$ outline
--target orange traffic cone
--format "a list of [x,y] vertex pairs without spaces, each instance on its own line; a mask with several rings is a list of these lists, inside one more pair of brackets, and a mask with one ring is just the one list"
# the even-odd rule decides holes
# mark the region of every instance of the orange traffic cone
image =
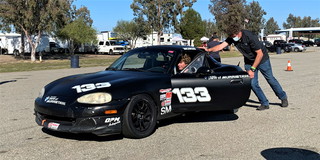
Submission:
[[288,60],[287,69],[284,71],[294,71],[292,69],[291,62],[292,61]]

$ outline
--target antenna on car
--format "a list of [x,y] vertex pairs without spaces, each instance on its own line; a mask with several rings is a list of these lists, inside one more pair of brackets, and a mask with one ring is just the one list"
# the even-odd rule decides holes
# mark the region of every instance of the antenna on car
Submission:
[[237,65],[238,67],[240,64],[240,60]]

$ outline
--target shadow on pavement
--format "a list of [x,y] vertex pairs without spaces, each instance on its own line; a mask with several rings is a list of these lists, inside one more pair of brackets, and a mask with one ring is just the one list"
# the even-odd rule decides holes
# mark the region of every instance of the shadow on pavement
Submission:
[[320,160],[320,154],[314,151],[306,150],[307,149],[293,148],[270,148],[272,149],[267,149],[261,152],[261,155],[267,160]]
[[204,122],[210,122],[229,121],[233,121],[238,119],[239,117],[235,114],[233,114],[227,111],[218,111],[220,112],[214,111],[210,112],[206,111],[208,112],[193,112],[182,114],[182,115],[166,119],[160,121],[158,127],[160,127],[170,125],[176,123],[185,123]]
[[[159,122],[155,131],[155,133],[157,129],[161,129],[161,127],[168,125],[170,125],[176,123],[185,123],[204,122],[225,121],[231,121],[235,120],[239,118],[236,114],[233,114],[229,112],[223,111],[225,112],[220,112],[214,111],[216,112],[194,112],[183,114],[183,116],[179,115],[178,116],[166,119]],[[93,134],[87,133],[76,134],[72,133],[61,132],[53,131],[45,128],[41,128],[43,132],[52,136],[60,138],[77,140],[82,141],[95,141],[100,142],[109,141],[120,140],[124,138],[124,136],[122,135],[114,135],[98,136]]]
[[7,83],[14,82],[18,81],[16,80],[12,80],[8,81],[4,81],[0,82],[0,85]]
[[55,137],[67,139],[70,139],[82,141],[96,141],[100,142],[109,141],[120,140],[124,138],[122,135],[114,135],[102,136],[98,136],[93,134],[87,133],[76,134],[72,133],[58,132],[54,131],[44,128],[42,128],[42,131],[45,133]]

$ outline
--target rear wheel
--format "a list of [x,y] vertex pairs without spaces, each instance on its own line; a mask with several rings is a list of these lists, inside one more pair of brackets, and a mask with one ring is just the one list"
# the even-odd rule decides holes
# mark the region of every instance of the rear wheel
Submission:
[[133,97],[127,106],[124,113],[123,118],[123,127],[122,131],[124,136],[130,138],[143,138],[148,136],[152,134],[155,129],[156,125],[156,108],[155,104],[151,98],[147,95],[141,94],[142,95],[137,95]]
[[110,49],[109,51],[109,55],[113,55],[113,50]]
[[297,48],[295,48],[294,51],[297,52],[300,50]]

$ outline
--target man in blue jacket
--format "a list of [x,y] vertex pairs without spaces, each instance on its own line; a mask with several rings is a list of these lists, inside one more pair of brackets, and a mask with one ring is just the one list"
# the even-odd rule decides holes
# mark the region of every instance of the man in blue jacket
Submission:
[[266,47],[260,42],[255,34],[250,31],[242,29],[240,25],[231,25],[227,33],[229,36],[226,40],[219,45],[211,48],[202,48],[209,52],[213,52],[221,50],[229,45],[233,44],[241,52],[244,57],[245,69],[252,80],[251,81],[252,90],[258,98],[261,104],[256,110],[262,110],[269,109],[269,102],[259,85],[258,78],[258,71],[260,71],[267,81],[273,90],[276,95],[281,101],[281,107],[287,107],[288,105],[287,95],[283,90],[280,84],[273,75],[270,61],[268,53]]

